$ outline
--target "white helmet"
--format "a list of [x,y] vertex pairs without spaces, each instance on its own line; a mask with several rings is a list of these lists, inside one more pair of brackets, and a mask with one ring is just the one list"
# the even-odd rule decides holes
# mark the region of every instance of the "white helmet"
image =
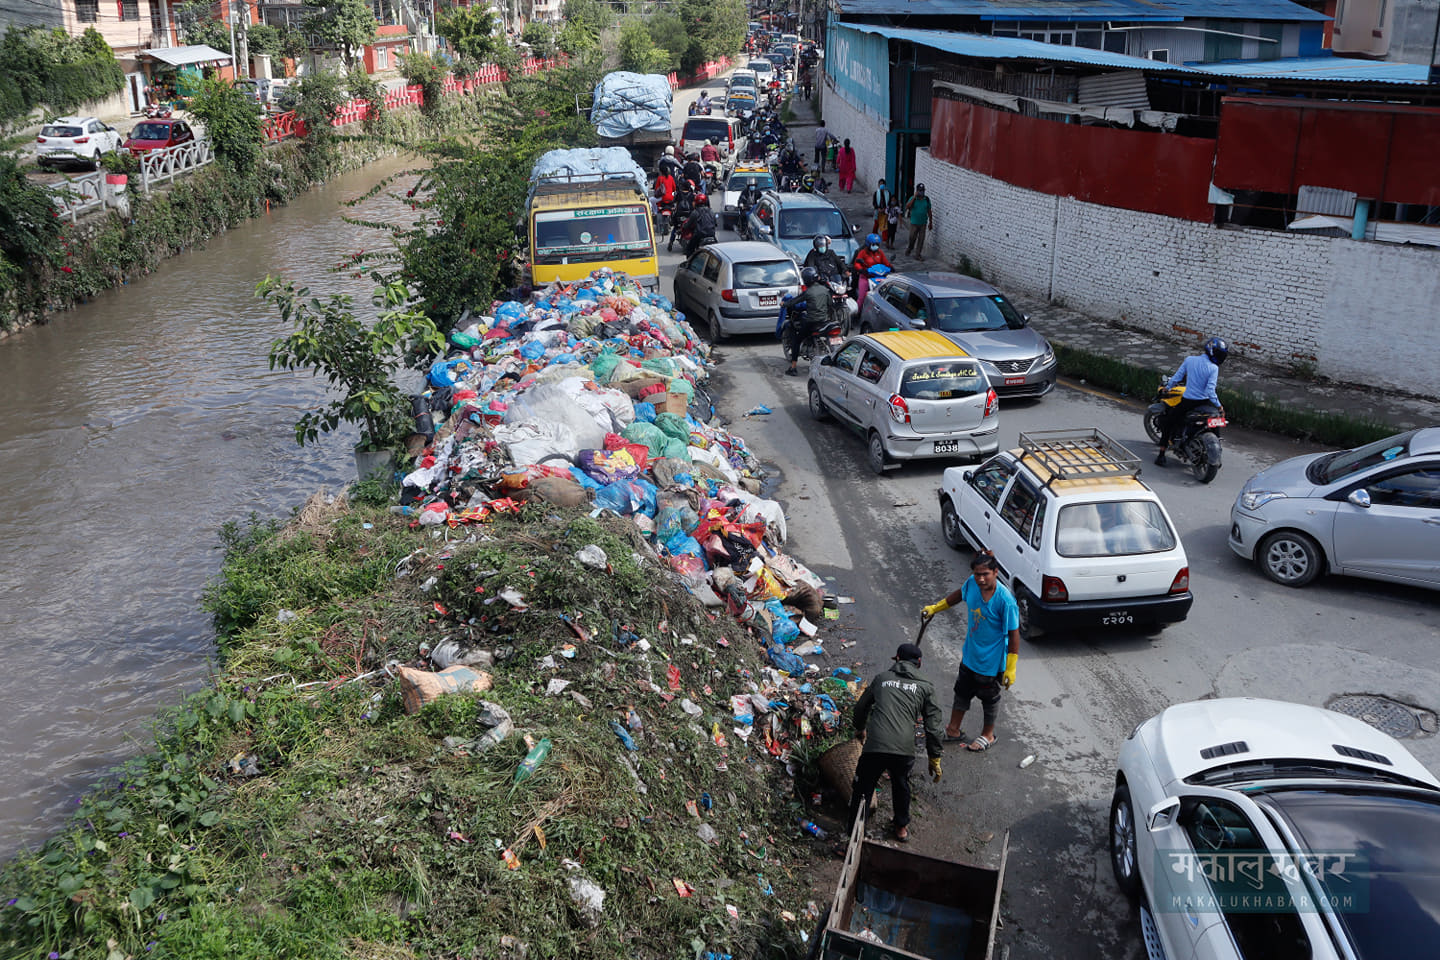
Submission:
[[665,155],[673,157],[675,154],[675,149],[673,145],[667,145],[664,151]]

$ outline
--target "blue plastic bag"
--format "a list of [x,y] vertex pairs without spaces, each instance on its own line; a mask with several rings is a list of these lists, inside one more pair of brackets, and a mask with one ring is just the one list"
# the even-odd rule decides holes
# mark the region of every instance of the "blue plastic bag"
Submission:
[[519,352],[524,359],[531,360],[537,360],[544,356],[545,349],[543,344],[535,339],[526,343],[521,347]]
[[426,378],[434,387],[453,387],[458,383],[462,376],[469,373],[473,368],[471,362],[465,358],[438,359],[431,366]]
[[648,402],[638,401],[633,403],[634,417],[638,422],[653,423],[656,416],[656,411],[654,405]]
[[496,319],[514,320],[523,319],[526,315],[526,311],[523,305],[514,301],[508,301],[503,303],[496,309],[495,314]]
[[794,676],[804,675],[806,665],[803,659],[779,644],[771,644],[766,648],[769,658],[773,666]]

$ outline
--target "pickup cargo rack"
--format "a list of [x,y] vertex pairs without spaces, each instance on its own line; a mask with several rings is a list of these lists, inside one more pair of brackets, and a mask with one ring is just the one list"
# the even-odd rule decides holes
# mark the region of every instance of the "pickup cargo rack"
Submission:
[[1047,489],[1056,481],[1086,480],[1108,478],[1136,477],[1140,476],[1140,457],[1096,428],[1022,432],[1018,435],[1023,457],[1027,455],[1051,474],[1044,485]]

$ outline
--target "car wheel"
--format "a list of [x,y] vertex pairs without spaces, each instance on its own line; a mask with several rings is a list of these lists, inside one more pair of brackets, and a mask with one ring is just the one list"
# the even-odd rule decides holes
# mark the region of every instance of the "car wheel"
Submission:
[[883,475],[889,460],[883,442],[878,432],[872,431],[869,435],[867,449],[867,461],[871,470],[878,475]]
[[1034,599],[1028,590],[1022,585],[1012,580],[1011,588],[1017,604],[1019,620],[1019,632],[1022,637],[1028,640],[1040,636],[1043,632],[1033,625]]
[[1317,543],[1309,536],[1293,531],[1278,531],[1265,536],[1260,543],[1257,555],[1261,568],[1267,577],[1282,585],[1293,587],[1302,587],[1313,581],[1322,571],[1324,563],[1323,555]]
[[1139,899],[1141,887],[1138,866],[1137,826],[1132,801],[1126,784],[1120,783],[1116,787],[1112,800],[1110,816],[1110,851],[1112,867],[1117,885],[1125,896],[1133,902]]
[[101,165],[101,153],[97,148],[89,162],[93,170],[99,170]]
[[829,413],[817,385],[812,382],[808,388],[808,406],[810,414],[816,421],[828,419]]
[[714,345],[723,341],[727,338],[719,318],[715,312],[712,310],[708,312],[707,323],[711,344]]
[[946,544],[952,548],[958,550],[965,549],[969,545],[964,533],[956,510],[952,501],[948,496],[941,500],[941,520],[942,535]]

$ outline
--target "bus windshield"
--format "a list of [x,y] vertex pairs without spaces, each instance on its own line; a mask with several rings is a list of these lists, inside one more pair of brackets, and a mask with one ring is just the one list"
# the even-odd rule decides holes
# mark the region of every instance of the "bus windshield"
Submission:
[[535,213],[535,239],[534,262],[551,264],[601,261],[653,257],[649,210],[640,204],[614,207],[541,211]]

